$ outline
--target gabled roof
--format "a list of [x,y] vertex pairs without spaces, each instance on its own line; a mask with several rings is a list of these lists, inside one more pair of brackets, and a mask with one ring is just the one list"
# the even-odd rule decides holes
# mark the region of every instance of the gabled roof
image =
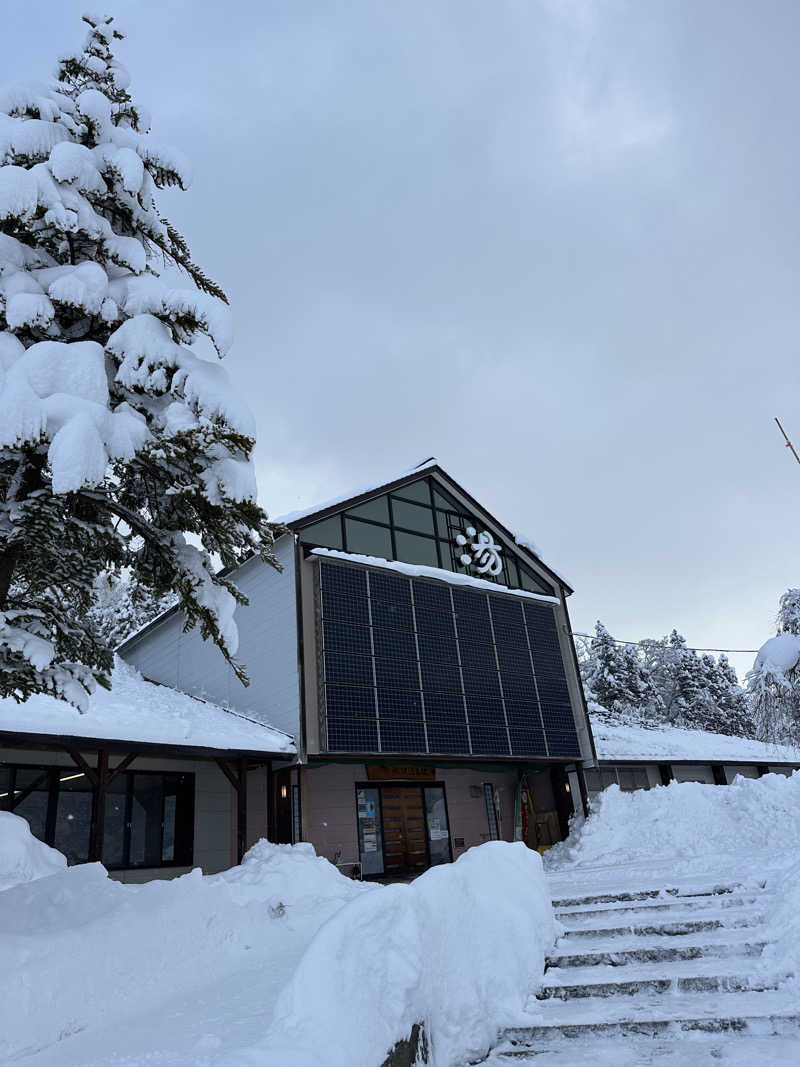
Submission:
[[300,530],[329,516],[363,503],[376,496],[396,490],[405,485],[415,482],[424,476],[433,475],[447,488],[461,496],[472,510],[484,515],[519,551],[521,556],[532,560],[569,594],[573,592],[573,588],[566,578],[541,558],[530,541],[516,534],[500,522],[447,472],[439,464],[435,458],[431,457],[413,468],[393,477],[371,485],[357,489],[326,502],[282,516],[277,521],[293,530]]

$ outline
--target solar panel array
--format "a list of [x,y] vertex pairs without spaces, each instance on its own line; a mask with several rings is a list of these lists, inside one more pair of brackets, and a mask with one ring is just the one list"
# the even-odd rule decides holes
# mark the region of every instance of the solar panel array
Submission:
[[529,599],[492,593],[360,567],[322,562],[319,566],[321,621],[321,676],[324,687],[328,751],[343,752],[488,755],[566,758],[579,757],[579,748],[552,605]]

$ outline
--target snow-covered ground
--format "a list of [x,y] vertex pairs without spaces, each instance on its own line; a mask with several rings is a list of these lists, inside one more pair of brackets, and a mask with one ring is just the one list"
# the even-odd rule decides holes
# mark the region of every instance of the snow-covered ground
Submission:
[[0,885],[18,882],[0,893],[0,1062],[49,1067],[379,1067],[391,1046],[422,1021],[430,1038],[432,1067],[456,1067],[480,1060],[501,1067],[503,1050],[537,1049],[531,1065],[743,1064],[759,1057],[768,1064],[795,1064],[800,1033],[800,865],[800,771],[791,778],[775,775],[719,787],[686,782],[629,794],[612,787],[599,796],[593,814],[542,861],[521,844],[487,843],[405,885],[381,886],[348,880],[308,846],[255,845],[241,866],[212,877],[193,874],[135,887],[112,882],[98,863],[65,869],[59,857],[30,837],[17,816],[0,818]]
[[262,842],[251,849],[241,866],[209,878],[197,871],[176,880],[129,886],[109,880],[100,864],[86,864],[49,874],[50,851],[24,837],[18,818],[8,814],[9,846],[0,856],[24,881],[0,894],[0,1061],[39,1067],[93,1067],[142,1064],[177,1067],[378,1067],[394,1043],[408,1036],[415,1021],[424,1021],[438,1065],[449,1067],[489,1051],[499,1027],[520,1017],[528,991],[539,983],[555,931],[541,860],[523,845],[493,842],[468,851],[453,864],[434,868],[409,885],[382,886],[348,880],[307,845],[275,846]]

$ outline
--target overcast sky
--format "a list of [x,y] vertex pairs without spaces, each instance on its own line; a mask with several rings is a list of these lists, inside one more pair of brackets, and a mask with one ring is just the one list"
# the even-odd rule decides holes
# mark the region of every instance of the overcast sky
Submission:
[[[783,446],[772,418],[778,414],[800,441],[800,337],[797,107],[799,83],[800,6],[794,0],[582,2],[519,0],[261,0],[257,2],[119,0],[109,8],[129,37],[117,51],[132,73],[134,97],[152,111],[154,135],[191,157],[196,176],[190,191],[161,198],[204,268],[224,285],[233,305],[237,340],[227,365],[255,409],[259,430],[257,460],[262,503],[275,515],[380,478],[433,455],[502,521],[529,534],[576,586],[570,609],[576,630],[590,628],[598,616],[620,637],[658,636],[677,626],[691,644],[753,648],[773,632],[777,598],[786,587],[799,584],[800,469]],[[3,0],[4,80],[47,78],[58,55],[83,43],[82,0]]]

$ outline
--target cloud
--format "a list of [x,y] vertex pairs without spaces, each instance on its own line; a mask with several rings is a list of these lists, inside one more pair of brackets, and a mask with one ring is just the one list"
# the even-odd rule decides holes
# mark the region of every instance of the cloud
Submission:
[[626,161],[635,154],[656,149],[669,139],[675,127],[674,117],[669,106],[649,83],[647,72],[636,67],[636,40],[626,39],[625,6],[613,0],[544,0],[543,7],[549,18],[553,111],[558,141],[566,161],[574,166],[607,168]]

